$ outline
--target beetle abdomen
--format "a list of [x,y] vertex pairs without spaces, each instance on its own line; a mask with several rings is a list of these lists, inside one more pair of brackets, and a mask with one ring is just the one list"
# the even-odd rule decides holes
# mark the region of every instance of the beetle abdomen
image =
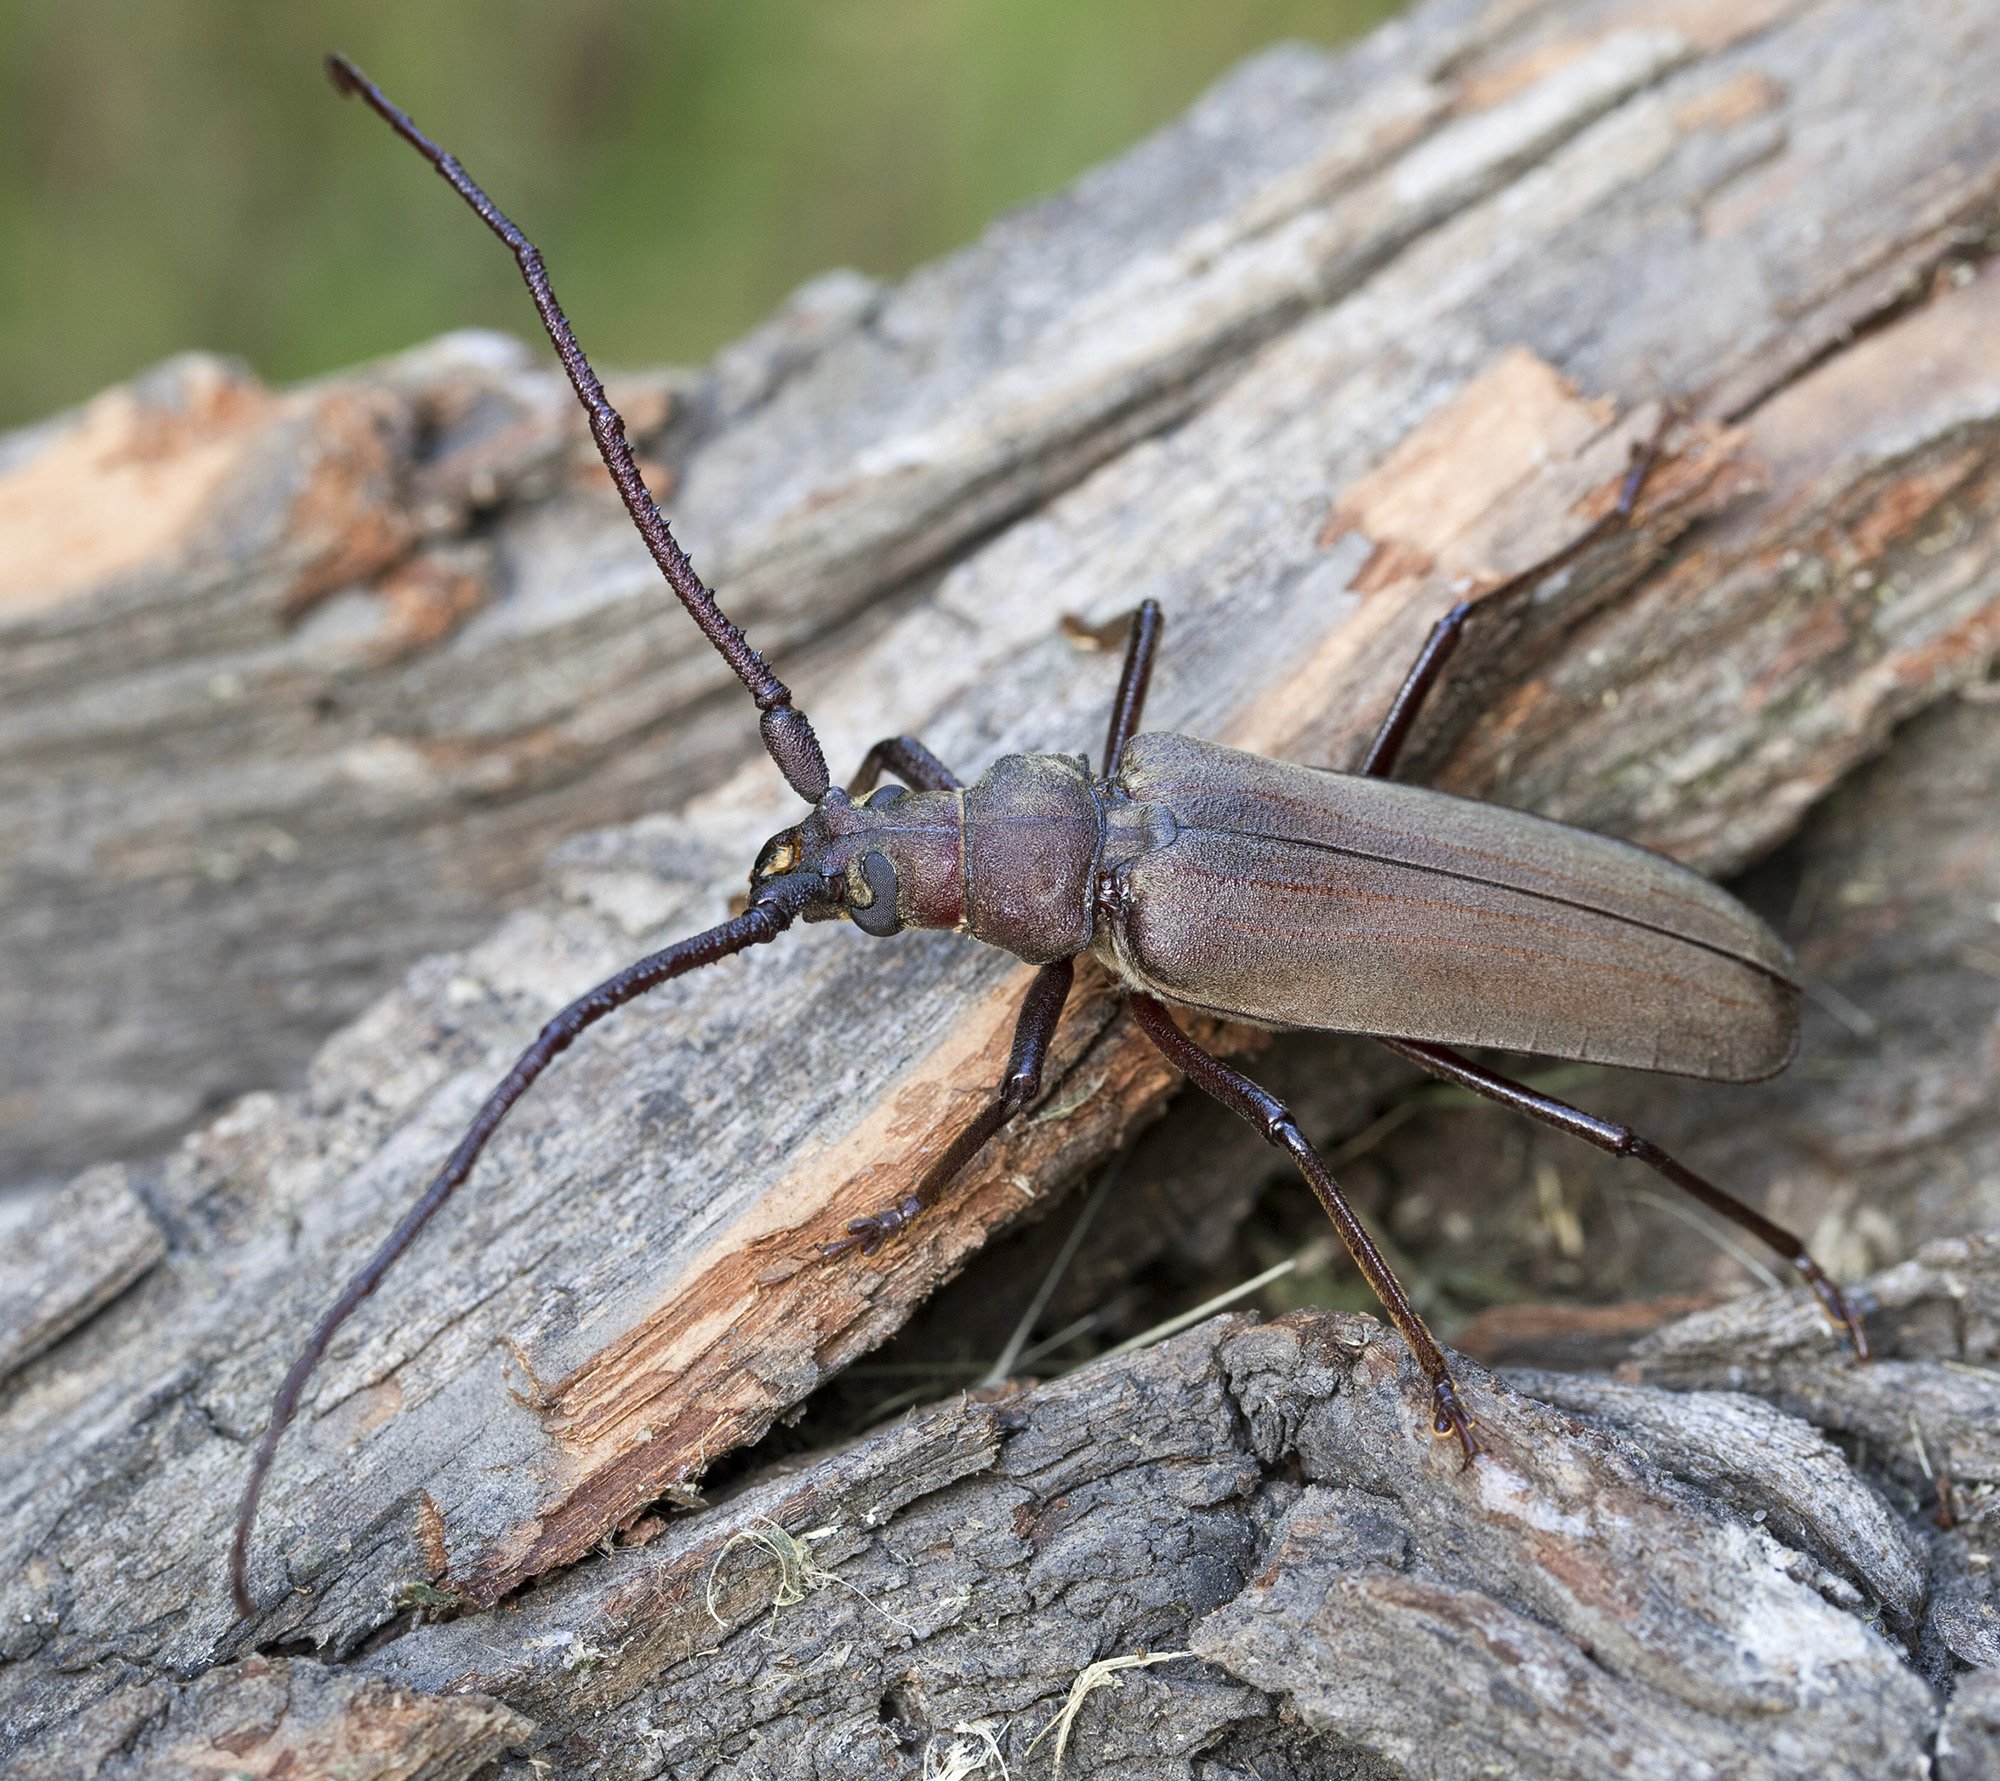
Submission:
[[1298,767],[1175,735],[1136,737],[1122,759],[1117,790],[1172,812],[1175,841],[1122,867],[1117,907],[1098,936],[1098,949],[1126,981],[1171,1000],[1254,1022],[1506,1049],[1726,1080],[1752,1080],[1782,1068],[1796,1043],[1797,1001],[1784,948],[1762,922],[1701,876],[1638,848],[1543,819],[1402,784]]

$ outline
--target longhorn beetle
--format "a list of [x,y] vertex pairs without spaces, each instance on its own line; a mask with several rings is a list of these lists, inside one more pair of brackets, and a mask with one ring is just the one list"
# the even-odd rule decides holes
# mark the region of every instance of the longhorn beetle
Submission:
[[[507,1111],[584,1029],[661,983],[774,939],[795,921],[845,919],[876,938],[910,927],[955,929],[1035,965],[998,1096],[934,1161],[907,1198],[851,1224],[822,1255],[871,1254],[935,1204],[971,1158],[1036,1094],[1078,957],[1090,952],[1117,976],[1136,1024],[1183,1075],[1256,1126],[1297,1164],[1431,1384],[1433,1429],[1473,1459],[1479,1448],[1443,1354],[1319,1157],[1280,1102],[1181,1032],[1167,1003],[1264,1026],[1362,1032],[1434,1075],[1654,1170],[1786,1257],[1863,1360],[1870,1354],[1861,1321],[1798,1239],[1641,1137],[1470,1062],[1452,1047],[1481,1046],[1728,1081],[1754,1081],[1784,1068],[1796,1044],[1798,995],[1785,948],[1758,918],[1697,874],[1636,847],[1530,815],[1391,781],[1396,758],[1475,605],[1458,603],[1433,627],[1356,775],[1289,765],[1176,734],[1136,734],[1162,625],[1153,601],[1134,613],[1099,776],[1073,755],[1008,755],[967,787],[915,737],[877,742],[846,789],[833,786],[813,728],[694,571],[642,480],[614,411],[555,298],[538,251],[465,173],[344,56],[325,62],[336,89],[363,100],[432,165],[512,251],[618,491],[668,584],[756,702],[766,751],[811,812],[761,849],[744,913],[628,966],[553,1017],[489,1097],[438,1175],[322,1318],[282,1384],[252,1466],[230,1553],[235,1605],[248,1617],[247,1544],[275,1449],[333,1335],[468,1174]],[[1543,578],[1632,511],[1662,438],[1636,453],[1614,508],[1560,553],[1483,595],[1489,600]]]

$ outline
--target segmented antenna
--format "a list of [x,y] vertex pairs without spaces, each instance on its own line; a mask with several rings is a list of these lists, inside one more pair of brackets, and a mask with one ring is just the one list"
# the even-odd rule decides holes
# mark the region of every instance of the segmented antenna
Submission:
[[295,1415],[307,1385],[336,1332],[378,1285],[385,1274],[469,1174],[495,1129],[542,1072],[588,1028],[626,1004],[667,981],[777,938],[823,890],[817,878],[801,874],[769,880],[755,891],[752,906],[742,915],[644,958],[588,991],[549,1020],[489,1097],[429,1187],[349,1283],[309,1337],[277,1393],[267,1428],[258,1446],[239,1511],[230,1554],[230,1585],[239,1616],[248,1619],[254,1611],[247,1580],[249,1544],[263,1487],[282,1436]]
[[360,97],[427,160],[513,253],[550,339],[589,418],[593,438],[627,510],[669,585],[707,638],[751,694],[759,710],[764,745],[792,789],[809,802],[816,802],[831,784],[821,747],[807,718],[792,707],[790,692],[724,613],[679,546],[639,472],[626,439],[623,419],[609,402],[556,298],[538,250],[467,174],[455,158],[427,138],[347,57],[336,53],[325,57],[326,72],[342,95]]

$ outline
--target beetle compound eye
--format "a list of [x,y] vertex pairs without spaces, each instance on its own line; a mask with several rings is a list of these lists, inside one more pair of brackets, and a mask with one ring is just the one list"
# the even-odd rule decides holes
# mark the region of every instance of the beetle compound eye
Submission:
[[902,925],[898,910],[898,881],[895,867],[887,857],[878,851],[871,851],[860,860],[860,877],[871,898],[864,907],[850,900],[849,913],[856,926],[875,937],[888,937],[898,932]]
[[884,808],[895,803],[908,794],[905,787],[891,784],[882,786],[867,797],[865,807],[871,809]]

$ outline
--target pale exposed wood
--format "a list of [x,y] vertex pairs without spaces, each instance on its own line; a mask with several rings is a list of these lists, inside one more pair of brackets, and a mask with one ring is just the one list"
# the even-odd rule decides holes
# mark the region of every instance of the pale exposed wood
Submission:
[[[1783,5],[1693,12],[1627,4],[1534,9],[1507,30],[1462,2],[1340,61],[1281,54],[1215,95],[1179,129],[895,292],[847,276],[822,282],[710,372],[619,391],[669,481],[676,523],[769,648],[822,635],[836,659],[862,640],[842,620],[954,560],[969,541],[1202,405],[1267,338],[1289,330],[1309,356],[1258,452],[1290,452],[1316,500],[1352,481],[1486,360],[1525,343],[1600,399],[1701,395],[1733,414],[1916,287],[1984,225],[1995,163],[1974,27],[1949,9],[1911,22]],[[609,498],[562,494],[577,437],[559,383],[489,337],[467,337],[282,401],[207,362],[173,368],[109,402],[148,448],[227,457],[213,495],[143,562],[89,581],[78,508],[128,557],[150,533],[105,524],[132,454],[109,451],[69,502],[29,504],[8,538],[31,602],[0,628],[0,865],[8,874],[0,1005],[0,1174],[14,1180],[153,1145],[242,1088],[290,1081],[316,1042],[428,951],[469,941],[526,888],[551,837],[670,802],[754,749],[753,728],[657,583]],[[478,547],[451,597],[426,600],[423,624],[397,623],[401,552],[449,549],[471,523]],[[89,413],[0,450],[16,484],[109,426]],[[1841,131],[1858,64],[1884,98],[1856,154]],[[1223,494],[1198,483],[1190,520]]]
[[[1046,1098],[941,1211],[872,1263],[813,1264],[812,1245],[895,1198],[996,1081],[1025,972],[946,937],[813,929],[660,993],[590,1036],[515,1115],[466,1193],[337,1343],[276,1472],[252,1568],[259,1618],[234,1626],[221,1567],[246,1446],[302,1330],[443,1154],[483,1092],[551,1008],[648,945],[718,919],[761,839],[795,814],[721,684],[575,467],[575,430],[540,373],[462,340],[307,392],[245,394],[226,561],[193,590],[180,569],[62,590],[0,637],[0,789],[23,814],[7,903],[28,969],[0,997],[131,978],[135,1059],[187,986],[134,973],[142,950],[200,972],[225,934],[310,982],[339,945],[359,947],[356,981],[480,927],[562,822],[673,808],[560,850],[542,896],[464,951],[429,958],[324,1046],[305,1090],[251,1095],[132,1181],[167,1248],[149,1272],[0,1388],[0,1685],[10,1738],[44,1737],[108,1699],[162,1711],[175,1682],[288,1638],[348,1660],[412,1603],[486,1602],[581,1559],[521,1605],[403,1632],[363,1663],[427,1693],[467,1680],[536,1722],[536,1750],[577,1772],[915,1773],[923,1742],[990,1712],[1046,1716],[1085,1663],[1198,1638],[1215,1661],[1127,1672],[1122,1696],[1156,1740],[1097,1772],[1367,1774],[1409,1760],[1433,1699],[1500,1701],[1512,1649],[1575,1685],[1569,1718],[1544,1703],[1548,1772],[1596,1773],[1621,1750],[1737,1761],[1752,1717],[1774,1708],[1801,1740],[1742,1773],[1891,1773],[1920,1749],[1931,1697],[1840,1593],[1879,1588],[1927,1678],[1982,1649],[1976,1542],[1912,1559],[1933,1608],[1878,1521],[1864,1548],[1806,1508],[1813,1468],[1844,1465],[1785,1423],[1784,1557],[1741,1517],[1743,1418],[1631,1397],[1591,1412],[1687,1447],[1670,1489],[1613,1437],[1490,1408],[1534,1502],[1600,1501],[1637,1529],[1588,1561],[1604,1602],[1665,1564],[1678,1606],[1629,1625],[1555,1581],[1581,1549],[1537,1542],[1400,1429],[1415,1400],[1371,1374],[1366,1444],[1304,1460],[1311,1502],[1284,1481],[1303,1437],[1257,1433],[1257,1367],[1296,1428],[1355,1410],[1347,1350],[1272,1360],[1289,1336],[1238,1333],[1096,1373],[1011,1408],[945,1410],[600,1562],[587,1555],[899,1327],[929,1292],[1159,1112],[1173,1084],[1092,980],[1063,1023]],[[1117,664],[1059,635],[1157,596],[1169,623],[1148,721],[1306,761],[1352,763],[1427,623],[1460,593],[1536,562],[1598,513],[1669,395],[1692,404],[1633,528],[1480,627],[1413,753],[1413,772],[1732,868],[1768,851],[1905,716],[1981,679],[2000,639],[1994,492],[2000,427],[2000,278],[1981,267],[2000,171],[1999,48],[1971,6],[1603,5],[1429,8],[1345,60],[1288,51],[1238,74],[1178,129],[894,293],[835,279],[702,377],[640,383],[697,557],[785,662],[839,769],[879,735],[912,729],[963,770],[1013,748],[1096,748]],[[1884,1418],[1913,1402],[1944,1417],[1968,1489],[1988,1480],[1972,1349],[1918,1351],[1851,1379],[1807,1324],[1759,1349],[1754,1307],[1727,1306],[1644,1345],[1647,1379],[1758,1396],[1871,1443],[1857,1471],[1908,1480]],[[921,1475],[894,1563],[969,1596],[895,1660],[877,1611],[836,1588],[780,1614],[846,1616],[816,1644],[736,1636],[711,1660],[699,1578],[757,1513],[804,1535]],[[1268,1167],[1232,1133],[1135,1172],[1143,1206],[1224,1208],[1173,1236],[1108,1219],[1078,1279],[1110,1280],[1165,1244],[1218,1259]],[[1385,1081],[1340,1041],[1279,1041],[1260,1062],[1354,1132]],[[1394,1500],[1417,1557],[1384,1575],[1329,1554],[1357,1489]],[[1747,1676],[1768,1607],[1839,1677],[1833,1711],[1802,1681]],[[229,985],[184,1023],[193,1056],[270,1048],[283,1020],[231,1027]],[[1430,1180],[1504,1200],[1499,1154],[1443,1138]],[[1039,1586],[1031,1559],[1075,1514],[1121,1531]],[[889,1549],[843,1532],[811,1550],[872,1593]],[[224,853],[247,894],[190,894],[179,927],[152,921]],[[183,1112],[74,1122],[96,1144],[172,1127]],[[187,366],[155,388],[164,411],[229,384]],[[1894,1313],[1935,1315],[1939,1266],[1925,1261]],[[756,1552],[736,1546],[721,1586],[759,1604]],[[1412,1649],[1435,1655],[1438,1692],[1394,1686]],[[48,937],[105,938],[100,979]],[[1972,1187],[1956,1207],[1947,1229],[2000,1219]],[[1153,1427],[1161,1457],[1132,1472],[1127,1430]],[[1470,1772],[1475,1744],[1444,1737],[1437,1772]],[[1700,1329],[1751,1342],[1740,1379]],[[418,422],[443,410],[445,446],[426,469]],[[1501,1715],[1510,1750],[1539,1736],[1518,1702]],[[25,475],[75,427],[12,448]],[[1971,841],[1923,882],[1985,870]],[[1224,1339],[1264,1358],[1240,1378],[1214,1357]],[[59,758],[96,803],[49,791]],[[1952,1095],[1994,1080],[1979,1047]]]

